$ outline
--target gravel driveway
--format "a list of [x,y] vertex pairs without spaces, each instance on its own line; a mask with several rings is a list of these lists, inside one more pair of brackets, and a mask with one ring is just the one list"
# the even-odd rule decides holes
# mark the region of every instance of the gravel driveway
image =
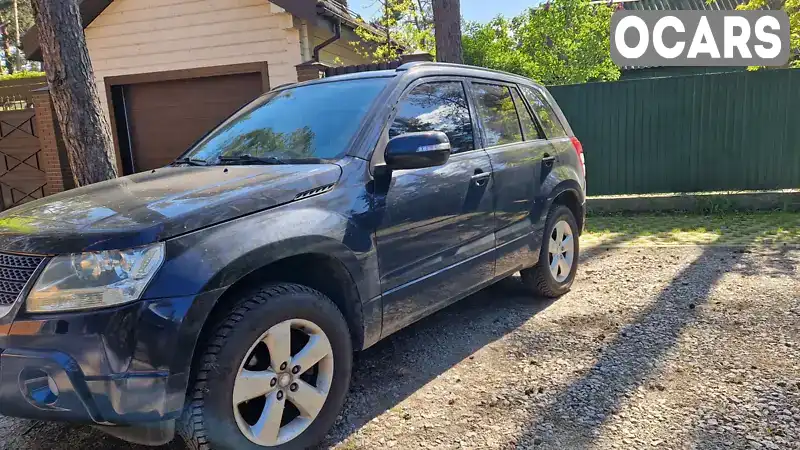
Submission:
[[[663,248],[654,247],[587,250],[573,291],[554,303],[527,297],[516,279],[506,280],[404,330],[358,356],[350,398],[328,443],[342,449],[401,448],[555,448],[729,448],[800,449],[800,251],[783,247],[748,250],[690,246]],[[88,428],[0,418],[0,447],[12,449],[135,448]]]

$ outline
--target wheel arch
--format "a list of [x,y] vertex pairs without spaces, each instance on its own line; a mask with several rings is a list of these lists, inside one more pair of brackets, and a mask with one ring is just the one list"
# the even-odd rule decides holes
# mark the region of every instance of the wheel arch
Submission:
[[201,337],[220,315],[224,315],[235,301],[258,287],[271,282],[286,282],[299,284],[317,290],[329,298],[337,306],[348,323],[354,348],[361,348],[364,340],[364,323],[361,299],[356,281],[345,263],[337,256],[319,252],[310,252],[285,256],[255,268],[232,283],[219,297],[207,318],[201,332]]
[[578,226],[578,234],[582,234],[585,220],[585,214],[584,207],[585,199],[579,184],[574,180],[566,180],[555,187],[549,199],[547,211],[555,205],[563,205],[570,209],[574,216]]

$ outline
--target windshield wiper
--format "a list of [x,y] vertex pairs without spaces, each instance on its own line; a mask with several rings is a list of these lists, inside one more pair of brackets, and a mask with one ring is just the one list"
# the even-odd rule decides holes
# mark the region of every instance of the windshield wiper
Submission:
[[207,165],[207,161],[202,159],[192,158],[181,158],[174,161],[173,164],[185,164],[193,166],[205,166]]
[[288,162],[273,156],[267,156],[261,157],[248,154],[233,156],[223,156],[219,157],[219,162],[223,164],[252,164],[275,165],[279,165],[288,164]]

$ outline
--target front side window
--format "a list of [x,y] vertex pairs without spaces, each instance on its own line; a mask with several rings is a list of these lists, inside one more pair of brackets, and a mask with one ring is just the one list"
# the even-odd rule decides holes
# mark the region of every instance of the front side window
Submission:
[[522,86],[523,95],[527,98],[536,115],[537,115],[547,138],[555,138],[567,136],[567,133],[564,128],[559,119],[552,108],[539,92],[527,86]]
[[223,158],[251,157],[290,162],[314,162],[338,158],[348,151],[347,147],[374,101],[388,83],[387,78],[371,78],[306,85],[273,92],[260,97],[229,118],[186,153],[183,157],[213,163]]
[[465,91],[462,83],[457,81],[447,82],[431,82],[414,87],[400,102],[397,107],[397,114],[389,130],[389,139],[407,133],[418,132],[439,131],[445,133],[450,141],[452,154],[474,150],[474,140],[472,123]]
[[475,91],[476,108],[484,124],[486,139],[486,147],[490,147],[523,141],[522,132],[510,89],[505,86],[474,83]]

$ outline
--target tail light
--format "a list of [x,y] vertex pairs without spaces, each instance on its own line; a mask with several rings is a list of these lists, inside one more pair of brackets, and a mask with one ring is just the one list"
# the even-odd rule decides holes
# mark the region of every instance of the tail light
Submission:
[[586,171],[584,154],[582,145],[578,138],[573,135],[570,139],[576,152],[582,168],[584,177],[586,176]]

